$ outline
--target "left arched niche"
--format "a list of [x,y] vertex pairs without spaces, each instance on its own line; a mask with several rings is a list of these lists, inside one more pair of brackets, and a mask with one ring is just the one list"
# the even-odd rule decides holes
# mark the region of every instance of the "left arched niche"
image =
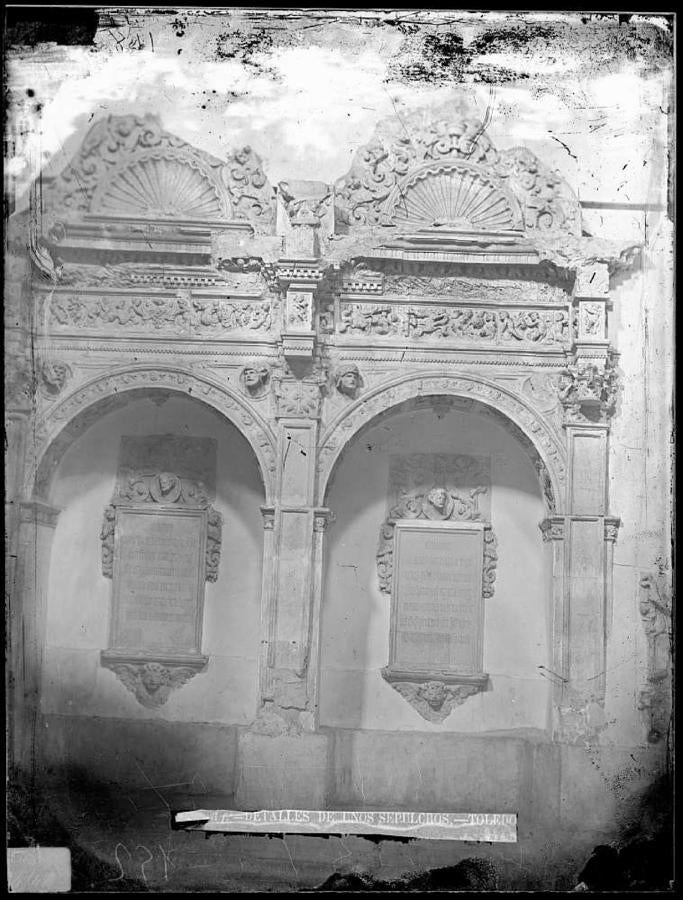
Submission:
[[[45,717],[110,717],[136,720],[153,718],[181,723],[249,724],[257,706],[258,660],[263,530],[260,506],[264,501],[264,490],[257,460],[247,440],[230,421],[200,402],[177,394],[150,394],[146,399],[134,398],[124,407],[101,417],[66,450],[51,480],[49,502],[61,509],[54,535],[49,569],[41,699],[41,710]],[[168,435],[212,438],[217,442],[215,506],[223,518],[221,558],[216,583],[205,582],[201,652],[210,659],[206,668],[170,694],[165,704],[153,709],[144,707],[110,670],[101,665],[99,652],[108,647],[113,581],[103,575],[100,534],[104,510],[110,501],[115,485],[121,436]]]

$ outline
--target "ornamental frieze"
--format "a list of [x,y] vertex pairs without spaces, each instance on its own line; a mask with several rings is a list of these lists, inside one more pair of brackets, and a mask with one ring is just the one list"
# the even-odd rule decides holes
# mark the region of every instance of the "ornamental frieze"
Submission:
[[476,278],[461,276],[437,276],[433,277],[407,274],[403,275],[387,274],[383,280],[384,295],[388,295],[417,297],[437,295],[454,300],[497,302],[505,305],[515,302],[532,304],[543,303],[567,303],[570,297],[562,287],[542,282]]
[[60,285],[83,287],[110,287],[115,288],[134,287],[142,285],[160,288],[214,288],[227,292],[261,294],[266,286],[266,280],[257,272],[229,273],[198,266],[192,267],[149,265],[144,267],[132,264],[94,265],[67,263],[60,270],[58,281]]
[[234,330],[267,332],[272,326],[272,310],[270,301],[236,302],[220,299],[198,299],[186,293],[171,297],[148,296],[134,297],[127,296],[83,297],[79,295],[57,294],[49,304],[48,327],[58,329],[81,328],[105,329],[109,326],[121,326],[144,331],[181,331],[185,333],[221,333]]
[[341,306],[338,333],[350,335],[367,335],[478,341],[485,341],[497,344],[518,343],[561,345],[569,342],[569,315],[567,309],[541,310],[507,310],[455,307],[428,306],[412,307],[384,304],[347,303]]

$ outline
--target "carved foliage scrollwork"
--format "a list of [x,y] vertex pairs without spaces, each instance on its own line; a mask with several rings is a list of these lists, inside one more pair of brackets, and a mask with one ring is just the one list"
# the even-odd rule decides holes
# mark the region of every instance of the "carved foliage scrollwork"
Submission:
[[641,573],[639,584],[639,607],[647,640],[647,670],[646,683],[639,696],[638,707],[646,713],[648,724],[648,742],[657,744],[667,733],[671,716],[672,656],[672,608],[670,590],[664,575],[659,575],[653,572]]
[[592,362],[574,359],[561,374],[559,397],[568,419],[576,421],[606,421],[615,413],[619,388],[619,381],[615,354],[610,354],[602,366]]
[[108,116],[95,123],[86,136],[76,156],[45,194],[45,200],[53,207],[71,211],[117,213],[147,216],[170,215],[191,218],[223,218],[246,219],[261,225],[269,225],[274,211],[274,196],[257,155],[248,146],[237,150],[224,162],[194,148],[181,139],[164,131],[159,120],[153,116]]
[[[357,153],[350,170],[337,184],[335,197],[338,216],[347,226],[391,225],[404,220],[408,224],[447,224],[450,220],[457,227],[493,229],[517,227],[517,210],[520,206],[527,231],[563,229],[573,234],[580,234],[579,206],[566,182],[524,147],[498,152],[484,133],[484,124],[472,118],[458,117],[449,121],[439,120],[426,125],[416,120],[410,124],[410,137],[397,131],[377,136]],[[490,194],[491,214],[476,222],[459,203],[462,194],[473,190],[478,189],[477,201],[485,188]],[[408,196],[408,209],[405,203],[393,201]],[[447,172],[443,165],[447,160],[451,165]],[[504,202],[509,194],[516,199]]]

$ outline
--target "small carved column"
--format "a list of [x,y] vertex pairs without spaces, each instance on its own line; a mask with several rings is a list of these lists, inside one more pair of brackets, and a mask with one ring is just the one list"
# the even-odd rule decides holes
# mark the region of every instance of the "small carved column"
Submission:
[[315,592],[314,557],[319,541],[314,539],[316,523],[320,527],[320,512],[313,507],[315,453],[320,401],[320,383],[317,377],[299,380],[289,376],[281,376],[275,385],[277,407],[279,468],[276,505],[264,511],[266,530],[265,558],[274,560],[272,574],[264,573],[264,649],[261,678],[262,706],[255,728],[298,733],[302,730],[313,730],[315,705],[309,677],[312,629],[312,599]]
[[569,663],[568,658],[568,606],[566,599],[565,561],[566,556],[565,541],[565,516],[555,515],[547,518],[540,524],[544,542],[549,545],[552,556],[551,563],[552,580],[551,631],[551,650],[550,671],[545,673],[553,685],[553,708],[558,709],[561,704],[564,687],[568,680]]
[[250,730],[239,733],[235,796],[239,808],[320,808],[326,799],[328,770],[328,736],[317,732],[318,641],[322,580],[323,533],[328,511],[313,506],[317,427],[320,408],[321,384],[316,377],[297,379],[289,373],[274,380],[278,434],[278,474],[275,506],[262,508],[265,526],[260,691],[259,710]]
[[18,765],[25,767],[32,776],[35,763],[35,730],[39,713],[43,652],[45,641],[45,630],[49,568],[53,536],[60,510],[41,501],[21,502],[19,509],[17,552],[11,588],[10,633],[11,679],[9,697],[11,728],[10,758]]
[[594,734],[603,722],[605,687],[606,642],[611,618],[612,551],[618,520],[608,516],[607,475],[609,421],[616,404],[616,354],[610,349],[606,334],[606,311],[608,299],[608,274],[606,265],[592,264],[578,271],[574,298],[578,317],[573,354],[562,379],[560,398],[565,411],[569,472],[564,529],[563,668],[560,673],[564,679],[560,709],[559,733],[567,740],[583,739]]

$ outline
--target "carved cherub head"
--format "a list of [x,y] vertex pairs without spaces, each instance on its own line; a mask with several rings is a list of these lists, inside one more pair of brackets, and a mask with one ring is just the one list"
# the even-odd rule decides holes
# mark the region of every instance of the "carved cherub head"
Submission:
[[353,363],[348,363],[339,367],[335,373],[334,379],[337,390],[341,393],[354,399],[361,384],[361,379],[358,367]]
[[145,690],[150,694],[154,693],[165,684],[167,675],[167,670],[161,665],[157,663],[148,663],[143,669],[140,678]]
[[428,681],[418,689],[419,696],[433,709],[437,710],[441,708],[446,700],[447,694],[446,689],[443,683],[438,681]]
[[245,392],[252,397],[258,397],[263,395],[270,375],[270,368],[262,362],[257,361],[253,361],[244,366],[240,374],[240,381]]

